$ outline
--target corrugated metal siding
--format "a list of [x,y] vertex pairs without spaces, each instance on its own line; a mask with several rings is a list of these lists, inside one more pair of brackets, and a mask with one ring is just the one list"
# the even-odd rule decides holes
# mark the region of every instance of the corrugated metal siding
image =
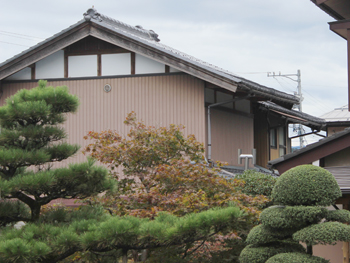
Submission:
[[[49,85],[56,86],[67,85],[71,93],[77,95],[80,100],[80,106],[77,113],[68,115],[67,121],[64,125],[69,136],[68,141],[71,143],[77,143],[83,146],[90,143],[82,139],[90,130],[99,131],[110,129],[115,130],[122,134],[126,135],[128,130],[123,123],[127,114],[132,111],[136,112],[138,119],[143,120],[147,125],[162,126],[168,126],[171,124],[182,124],[186,126],[185,135],[194,134],[199,141],[204,143],[205,139],[205,119],[204,96],[204,82],[188,75],[169,75],[165,76],[152,76],[125,78],[60,81],[49,82]],[[1,102],[2,105],[5,98],[13,94],[18,90],[22,88],[31,88],[37,86],[37,83],[8,83],[2,85],[4,92]],[[111,84],[112,90],[108,93],[104,92],[103,88],[105,84]],[[85,157],[81,154],[69,161],[84,161]]]
[[212,160],[217,161],[222,161],[227,162],[231,165],[238,165],[238,149],[242,149],[243,153],[251,153],[254,146],[253,129],[253,119],[244,116],[223,111],[211,109],[211,120],[212,142]]

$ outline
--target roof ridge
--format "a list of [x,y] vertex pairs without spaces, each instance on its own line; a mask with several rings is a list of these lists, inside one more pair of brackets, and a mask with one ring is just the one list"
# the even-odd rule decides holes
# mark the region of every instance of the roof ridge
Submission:
[[86,21],[90,21],[92,19],[99,21],[97,22],[102,22],[102,21],[112,26],[120,29],[125,30],[130,33],[132,33],[140,37],[150,40],[154,41],[159,42],[160,40],[157,33],[156,33],[152,30],[147,30],[143,28],[143,27],[139,25],[135,26],[132,26],[128,24],[107,16],[103,14],[96,12],[98,11],[94,8],[90,8],[83,14]]

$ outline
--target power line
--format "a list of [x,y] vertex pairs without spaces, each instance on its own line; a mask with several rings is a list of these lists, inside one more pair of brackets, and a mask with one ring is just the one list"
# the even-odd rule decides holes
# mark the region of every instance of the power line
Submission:
[[30,37],[30,38],[34,38],[42,40],[44,40],[44,38],[37,37],[28,35],[21,34],[17,33],[11,32],[0,30],[0,32],[10,34],[21,36]]
[[12,37],[23,39],[29,40],[32,41],[38,41],[38,39],[37,39],[26,37],[19,36],[7,34],[8,33],[2,33],[0,32],[1,35]]
[[2,43],[4,43],[14,45],[26,47],[30,47],[30,46],[18,44],[4,41],[0,41]]

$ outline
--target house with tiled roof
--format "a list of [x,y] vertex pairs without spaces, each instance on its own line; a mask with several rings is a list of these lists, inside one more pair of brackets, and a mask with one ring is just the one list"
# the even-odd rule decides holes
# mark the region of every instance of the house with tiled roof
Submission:
[[[234,166],[244,166],[239,162],[238,153],[250,153],[255,149],[255,164],[266,168],[267,162],[290,152],[290,140],[288,136],[288,123],[301,123],[310,127],[316,132],[325,129],[323,120],[292,110],[293,105],[298,103],[297,97],[259,84],[235,75],[228,71],[184,53],[162,43],[158,34],[141,26],[132,26],[99,13],[96,9],[90,8],[83,15],[83,19],[49,38],[0,64],[0,84],[1,92],[0,105],[4,104],[5,99],[21,89],[29,89],[35,87],[39,79],[46,79],[51,86],[65,85],[80,98],[81,105],[77,114],[69,116],[65,126],[71,142],[86,145],[82,137],[90,131],[115,130],[124,134],[128,133],[122,122],[129,112],[135,111],[138,117],[148,125],[165,126],[172,124],[182,124],[186,126],[185,133],[195,135],[198,140],[205,144],[207,159],[225,161]],[[80,161],[85,156],[79,155],[74,158]]]

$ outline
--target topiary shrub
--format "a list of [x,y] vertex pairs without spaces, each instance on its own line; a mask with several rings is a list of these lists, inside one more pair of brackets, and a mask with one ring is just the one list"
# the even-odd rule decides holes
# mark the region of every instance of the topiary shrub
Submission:
[[263,225],[259,225],[257,226],[256,226],[252,229],[251,230],[248,235],[246,241],[247,244],[262,245],[268,244],[269,243],[282,241],[280,239],[275,236],[273,236],[273,232],[271,232]]
[[[332,205],[334,201],[342,195],[339,187],[332,174],[322,168],[310,165],[302,165],[289,170],[283,174],[278,178],[271,195],[276,205],[265,209],[260,216],[261,225],[253,228],[248,235],[247,242],[249,244],[242,252],[240,256],[241,263],[258,263],[262,262],[273,263],[281,262],[286,263],[326,263],[328,260],[312,256],[312,246],[318,244],[333,244],[338,241],[350,241],[350,226],[337,222],[328,222],[331,221],[350,222],[350,212],[342,210],[336,211],[329,211],[324,206]],[[300,242],[306,243],[307,248],[299,251],[282,251],[285,244],[300,244]],[[290,249],[295,248],[295,245],[290,245]],[[291,237],[294,242],[290,242]]]
[[316,205],[323,206],[330,206],[337,198],[341,197],[341,192],[337,183],[333,175],[328,171],[320,167],[309,165],[302,165],[291,169],[282,174],[278,179],[272,191],[272,198],[276,204],[281,204],[294,206],[295,205],[299,205],[312,206]]
[[262,212],[260,216],[260,220],[264,226],[268,227],[277,231],[287,231],[292,230],[296,231],[311,224],[319,223],[327,214],[327,209],[322,207],[304,206],[273,206],[266,209]]
[[297,232],[293,234],[293,238],[295,241],[299,241],[304,243],[308,245],[324,244],[334,244],[338,241],[342,241],[346,242],[350,240],[350,226],[337,222],[327,222],[319,224],[315,224],[302,229]]
[[254,196],[258,195],[262,195],[270,197],[271,195],[272,190],[275,184],[277,179],[273,177],[270,175],[254,171],[255,170],[245,170],[244,173],[236,175],[235,179],[243,180],[245,184],[239,189],[243,192],[243,193]]
[[284,253],[278,254],[270,258],[265,262],[267,263],[329,263],[330,261],[320,257],[312,256],[307,254],[301,253],[291,252],[293,253]]
[[249,245],[241,251],[240,258],[239,257],[240,263],[264,263],[271,257],[280,253],[295,252],[305,253],[305,248],[301,245],[299,243],[293,242],[281,242],[277,243],[272,243],[268,245],[270,246],[261,246]]
[[350,223],[350,211],[346,210],[331,210],[333,211],[328,211],[326,216],[325,217],[326,220],[329,221],[336,221],[344,223]]

